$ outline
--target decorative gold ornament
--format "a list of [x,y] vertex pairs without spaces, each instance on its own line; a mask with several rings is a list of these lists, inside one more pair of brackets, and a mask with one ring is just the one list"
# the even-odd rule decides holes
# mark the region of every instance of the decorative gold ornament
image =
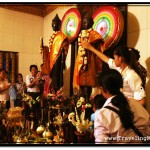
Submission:
[[37,133],[39,134],[43,133],[45,129],[44,126],[40,125],[36,130]]

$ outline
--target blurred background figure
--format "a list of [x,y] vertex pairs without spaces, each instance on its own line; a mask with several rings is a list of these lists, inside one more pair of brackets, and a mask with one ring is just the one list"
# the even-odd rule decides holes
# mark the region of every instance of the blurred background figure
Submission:
[[6,109],[9,109],[10,105],[10,103],[9,98],[10,100],[9,95],[9,89],[11,86],[11,85],[8,81],[6,73],[4,69],[2,68],[0,68],[0,105],[2,105],[3,104]]
[[23,80],[23,75],[20,73],[18,73],[16,78],[15,89],[16,89],[17,97],[15,102],[15,106],[22,106],[22,100],[21,102],[22,98],[22,94],[27,92],[27,89],[26,84]]
[[39,78],[37,77],[38,69],[37,65],[30,65],[30,75],[29,73],[26,77],[27,92],[33,99],[35,99],[39,96],[40,96],[39,82]]
[[94,97],[93,104],[93,110],[94,112],[91,116],[91,121],[94,121],[94,113],[99,109],[101,109],[106,101],[106,99],[102,96],[104,95],[98,94]]

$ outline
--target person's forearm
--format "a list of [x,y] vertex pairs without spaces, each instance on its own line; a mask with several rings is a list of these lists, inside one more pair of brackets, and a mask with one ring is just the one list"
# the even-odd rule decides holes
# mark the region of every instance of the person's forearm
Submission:
[[29,88],[33,87],[36,83],[35,79],[33,82],[28,85]]
[[4,86],[6,87],[0,88],[0,92],[2,92],[10,88],[11,84],[7,84],[9,85]]
[[[88,50],[89,50],[97,55],[100,59],[106,63],[108,63],[109,58],[99,50],[95,49],[89,42],[82,40],[81,41],[82,47]],[[101,46],[101,48],[102,48],[102,47]]]
[[104,54],[101,52],[97,50],[93,47],[91,47],[90,50],[94,53],[101,59],[105,62],[108,63],[109,58]]
[[130,100],[134,100],[138,102],[142,105],[145,106],[146,102],[146,98],[140,99],[142,100],[137,100],[133,98],[127,98]]

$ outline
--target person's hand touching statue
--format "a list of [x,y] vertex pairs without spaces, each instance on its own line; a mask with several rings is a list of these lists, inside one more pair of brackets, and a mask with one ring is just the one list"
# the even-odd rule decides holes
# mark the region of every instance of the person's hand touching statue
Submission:
[[92,45],[90,44],[91,43],[81,38],[81,43],[82,47],[86,49],[87,50],[91,50],[92,49]]
[[[93,51],[94,48],[91,44],[91,43],[83,39],[81,39],[81,43],[82,47],[86,49],[87,50],[89,50],[93,52],[94,50]],[[100,52],[103,52],[104,51],[102,45],[101,48],[100,46],[101,50]],[[101,44],[103,44],[102,42]]]

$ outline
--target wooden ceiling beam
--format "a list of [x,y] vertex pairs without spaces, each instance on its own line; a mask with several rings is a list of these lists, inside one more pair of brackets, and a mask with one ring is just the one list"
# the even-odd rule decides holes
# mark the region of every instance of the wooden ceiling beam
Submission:
[[7,9],[8,9],[21,12],[30,14],[42,17],[45,17],[47,15],[59,6],[60,5],[47,4],[49,5],[43,4],[0,4],[0,7]]

